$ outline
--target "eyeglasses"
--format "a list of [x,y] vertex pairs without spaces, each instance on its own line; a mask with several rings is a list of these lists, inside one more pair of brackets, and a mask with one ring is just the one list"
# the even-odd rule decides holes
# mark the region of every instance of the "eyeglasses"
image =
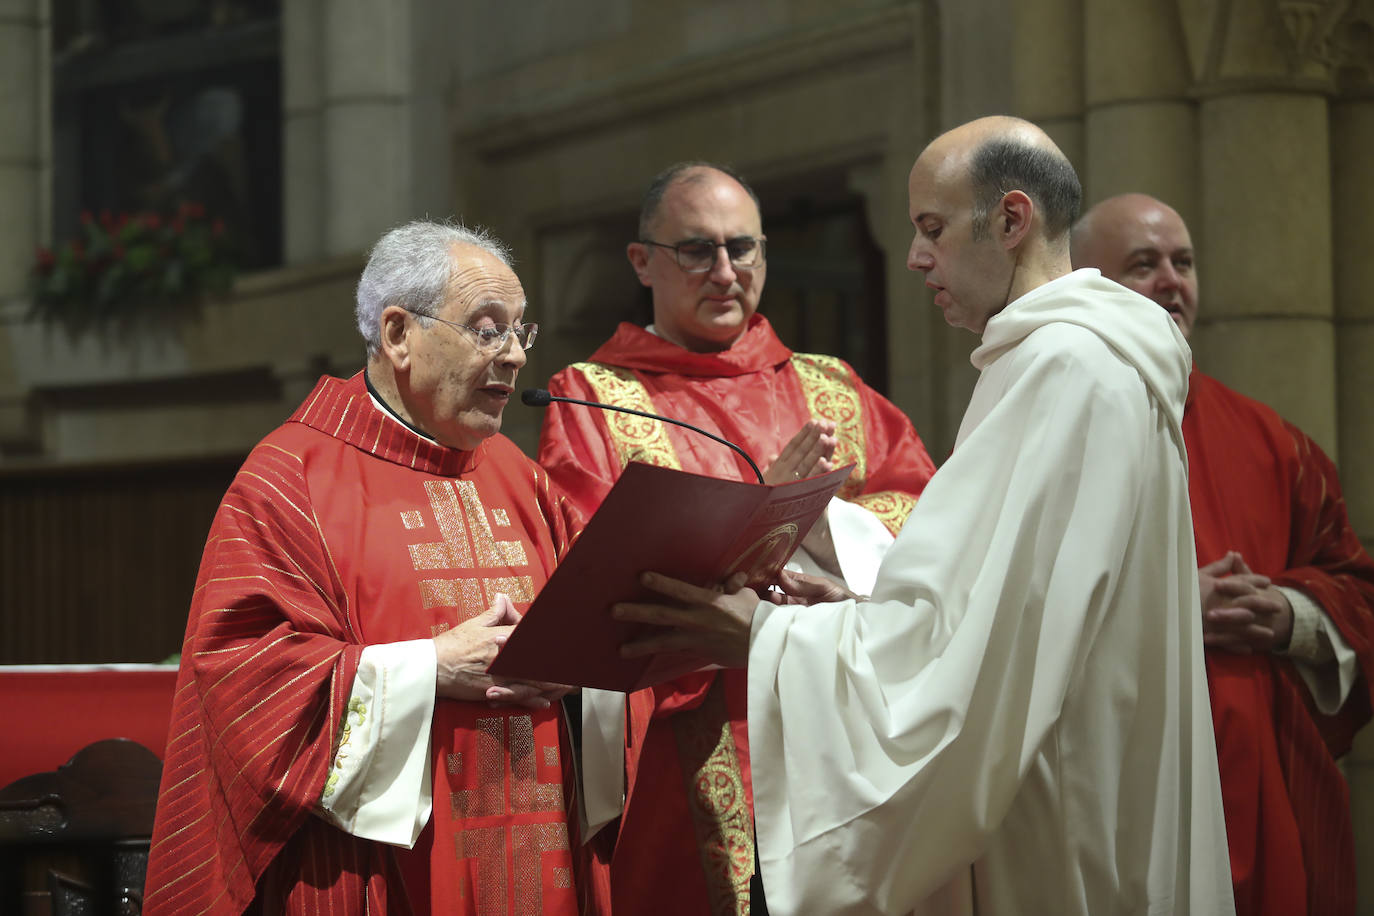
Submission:
[[723,247],[733,268],[746,271],[756,269],[765,263],[765,239],[745,236],[718,242],[702,239],[688,239],[672,245],[641,238],[640,243],[673,250],[678,266],[684,271],[690,273],[702,273],[710,271],[716,262],[716,249]]
[[418,316],[439,322],[470,333],[474,335],[479,350],[486,352],[499,352],[505,348],[509,339],[514,336],[522,350],[528,350],[534,345],[538,330],[538,323],[526,323],[511,325],[495,323],[478,327],[474,327],[420,313],[412,309],[405,309]]

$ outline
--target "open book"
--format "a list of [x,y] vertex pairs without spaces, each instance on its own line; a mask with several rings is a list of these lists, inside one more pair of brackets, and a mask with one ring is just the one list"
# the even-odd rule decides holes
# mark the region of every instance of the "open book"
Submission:
[[716,478],[640,463],[630,463],[624,471],[488,669],[494,675],[624,691],[642,688],[684,673],[683,659],[665,655],[622,660],[619,647],[652,626],[613,620],[609,606],[622,601],[655,600],[659,597],[639,584],[640,573],[652,570],[703,586],[714,586],[741,570],[748,572],[750,585],[770,585],[849,474],[852,465],[803,480],[772,486]]

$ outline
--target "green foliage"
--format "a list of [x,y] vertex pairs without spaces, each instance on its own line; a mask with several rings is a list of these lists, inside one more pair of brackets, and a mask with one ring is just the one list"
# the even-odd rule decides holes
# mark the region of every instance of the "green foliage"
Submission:
[[208,218],[202,205],[189,201],[169,215],[149,212],[92,215],[83,212],[81,235],[53,249],[39,248],[34,269],[33,315],[79,332],[149,313],[174,313],[196,308],[207,295],[227,293],[234,277],[233,249],[222,220]]

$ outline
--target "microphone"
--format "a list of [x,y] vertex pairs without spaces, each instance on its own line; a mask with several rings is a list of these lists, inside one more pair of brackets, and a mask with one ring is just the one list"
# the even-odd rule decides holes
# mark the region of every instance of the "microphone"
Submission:
[[521,400],[524,405],[535,407],[544,407],[553,402],[562,402],[626,413],[680,426],[700,434],[732,449],[743,457],[755,474],[760,484],[765,483],[762,473],[755,462],[743,448],[719,436],[686,422],[634,409],[604,403],[552,395],[547,389],[532,388],[521,391]]

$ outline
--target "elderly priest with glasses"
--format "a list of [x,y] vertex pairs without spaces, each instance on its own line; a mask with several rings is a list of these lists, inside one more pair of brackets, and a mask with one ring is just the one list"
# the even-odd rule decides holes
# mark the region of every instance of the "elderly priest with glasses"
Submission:
[[[739,175],[717,164],[685,161],[654,177],[642,201],[637,240],[628,244],[627,255],[640,283],[652,290],[653,323],[646,328],[625,324],[587,360],[555,374],[549,386],[551,394],[615,404],[687,421],[742,446],[765,467],[765,479],[773,484],[853,463],[852,475],[796,555],[802,569],[843,578],[855,591],[868,592],[883,556],[935,468],[909,420],[837,357],[791,352],[758,311],[766,275],[766,249],[757,197]],[[754,852],[745,675],[738,671],[707,671],[629,695],[630,730],[624,780],[618,767],[603,780],[587,767],[586,803],[592,831],[622,813],[597,839],[598,854],[607,857],[615,912],[668,915],[748,912]],[[735,452],[678,426],[556,402],[545,417],[538,459],[586,516],[594,512],[628,461],[640,461],[722,478],[754,480],[754,473]],[[611,734],[624,720],[621,696],[583,691],[584,740]]]
[[583,848],[571,817],[571,749],[554,685],[492,681],[484,669],[565,551],[578,522],[575,510],[552,489],[545,474],[500,433],[502,416],[538,327],[525,321],[526,297],[503,246],[483,232],[419,221],[388,232],[374,247],[358,287],[356,315],[368,356],[366,369],[347,380],[325,377],[289,420],[254,448],[223,499],[206,545],[183,649],[147,878],[147,912],[160,914],[520,912],[570,915],[600,912],[575,861]]

